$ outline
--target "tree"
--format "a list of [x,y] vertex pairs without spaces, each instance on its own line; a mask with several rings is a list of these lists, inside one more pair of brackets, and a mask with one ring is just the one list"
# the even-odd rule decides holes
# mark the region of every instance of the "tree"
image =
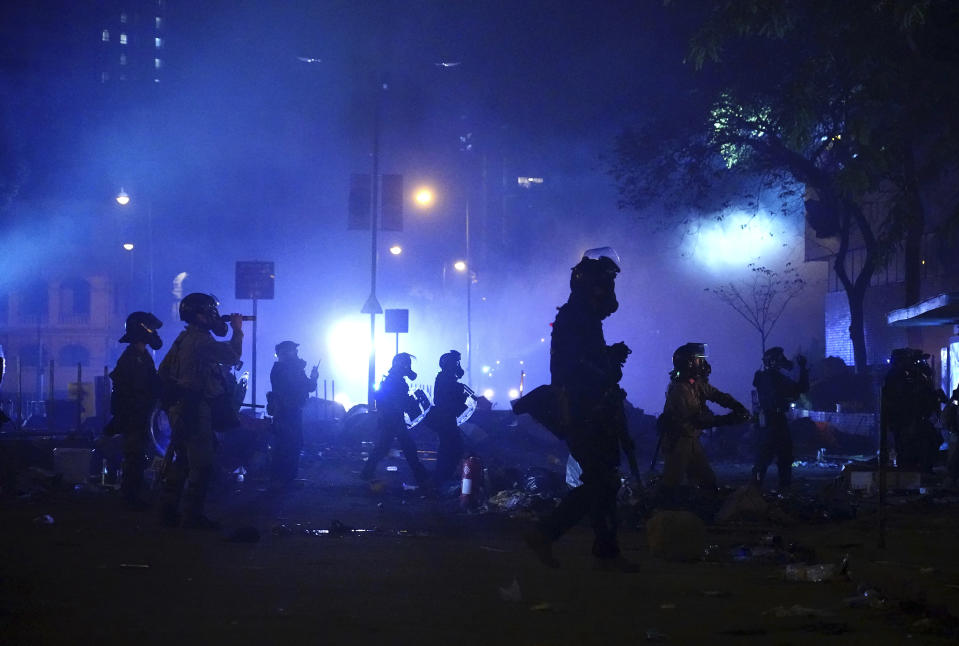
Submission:
[[[875,270],[883,266],[893,252],[905,245],[911,266],[907,273],[907,298],[918,300],[918,240],[926,224],[920,187],[929,176],[959,160],[959,85],[955,79],[959,53],[950,35],[959,21],[959,5],[945,0],[865,0],[839,3],[828,0],[730,0],[703,4],[690,44],[688,61],[697,71],[710,73],[683,112],[651,120],[619,136],[612,172],[619,186],[622,205],[642,210],[653,198],[667,198],[693,204],[716,187],[741,183],[744,177],[764,177],[770,185],[802,184],[808,221],[819,236],[839,238],[833,268],[847,296],[851,318],[850,333],[857,371],[865,370],[864,298]],[[866,251],[860,268],[851,267],[847,257],[858,244]]]
[[788,305],[805,287],[805,280],[799,276],[796,268],[788,262],[781,273],[763,266],[750,263],[747,267],[752,271],[751,279],[736,283],[732,282],[715,288],[707,288],[706,291],[711,292],[745,319],[760,334],[762,354],[766,351],[766,342],[776,324]]

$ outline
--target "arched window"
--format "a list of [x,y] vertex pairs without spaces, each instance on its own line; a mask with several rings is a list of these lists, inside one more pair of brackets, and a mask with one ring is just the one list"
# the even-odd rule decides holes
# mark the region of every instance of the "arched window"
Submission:
[[89,282],[83,279],[71,279],[61,282],[59,292],[59,309],[60,323],[86,323],[89,319],[91,307],[91,290]]
[[85,346],[78,344],[68,344],[60,349],[58,356],[58,365],[63,367],[68,366],[74,366],[79,363],[84,366],[90,365],[90,352]]

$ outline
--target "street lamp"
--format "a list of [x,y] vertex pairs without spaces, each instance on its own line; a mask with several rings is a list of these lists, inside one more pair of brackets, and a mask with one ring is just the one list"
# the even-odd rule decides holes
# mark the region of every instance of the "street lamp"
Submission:
[[[466,353],[466,370],[467,384],[471,384],[471,345],[471,286],[474,274],[471,264],[470,221],[470,203],[467,197],[465,212],[465,260],[458,260],[453,265],[455,270],[466,273],[467,285],[466,297],[467,301],[467,328]],[[413,196],[415,203],[424,208],[431,206],[435,200],[435,194],[433,190],[427,187],[422,187],[415,192]]]
[[392,255],[400,255],[402,252],[402,248],[399,244],[395,244],[391,246],[389,250]]
[[[149,276],[149,308],[152,313],[154,307],[154,271],[152,225],[152,200],[147,199],[147,248]],[[115,198],[116,201],[121,207],[125,207],[131,203],[132,199],[130,195],[121,187]],[[133,247],[131,243],[124,244],[124,249],[131,251]],[[126,244],[130,244],[129,249]]]

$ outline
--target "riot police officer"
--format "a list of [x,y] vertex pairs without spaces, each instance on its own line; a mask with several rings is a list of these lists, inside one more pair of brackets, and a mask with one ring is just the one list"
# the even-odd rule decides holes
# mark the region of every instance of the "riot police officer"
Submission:
[[787,491],[791,483],[791,471],[793,459],[793,446],[786,415],[791,403],[810,389],[806,358],[802,354],[795,357],[799,370],[798,383],[781,372],[793,370],[793,362],[786,357],[783,348],[777,346],[768,349],[763,355],[763,369],[756,372],[752,383],[756,391],[762,415],[757,444],[756,461],[752,471],[754,482],[761,486],[770,463],[775,456],[780,491]]
[[271,487],[277,489],[289,486],[296,479],[300,454],[303,444],[302,411],[310,392],[316,389],[318,374],[318,366],[313,367],[308,377],[305,373],[306,362],[298,356],[298,345],[292,341],[283,341],[275,346],[277,360],[272,367],[270,376],[272,391],[268,393],[270,412],[273,419],[273,436],[271,466]]
[[451,350],[441,356],[439,362],[440,370],[435,379],[433,393],[434,401],[423,423],[437,433],[439,441],[436,464],[433,479],[435,485],[439,486],[453,478],[464,450],[464,445],[460,430],[457,424],[457,419],[467,408],[467,400],[470,395],[465,386],[458,381],[464,374],[461,364],[461,354],[455,350]]
[[884,432],[892,432],[898,466],[931,472],[942,440],[931,421],[932,417],[939,413],[940,406],[945,400],[944,393],[933,385],[931,369],[927,362],[929,355],[919,349],[901,348],[893,350],[890,359],[891,366],[884,380],[881,403],[881,420]]
[[164,405],[171,425],[172,464],[165,471],[162,495],[161,520],[166,525],[176,525],[179,519],[181,496],[183,503],[182,527],[216,529],[219,523],[206,517],[204,510],[207,491],[213,474],[216,439],[213,426],[213,408],[215,401],[228,393],[222,375],[224,366],[234,366],[241,356],[243,335],[241,314],[229,315],[229,324],[233,331],[229,341],[215,341],[213,334],[222,337],[227,334],[227,321],[218,313],[218,300],[212,295],[191,292],[179,304],[179,318],[187,324],[159,366]]
[[620,271],[618,255],[609,247],[587,251],[581,260],[571,271],[569,299],[558,310],[552,329],[550,353],[551,384],[566,412],[563,424],[570,453],[582,468],[581,485],[571,490],[556,509],[524,537],[543,564],[557,568],[559,564],[552,554],[552,544],[588,513],[594,533],[592,552],[600,569],[634,572],[638,567],[621,556],[617,538],[616,496],[621,484],[619,472],[621,437],[622,392],[618,385],[628,348],[622,343],[607,346],[603,332],[603,320],[619,309],[615,294],[615,277]]
[[142,509],[147,505],[141,498],[145,468],[147,464],[147,449],[151,442],[150,426],[153,413],[159,400],[160,388],[154,361],[146,346],[158,351],[162,346],[162,340],[156,331],[163,323],[152,313],[138,311],[130,314],[125,321],[125,332],[118,342],[128,344],[109,375],[112,385],[110,408],[113,417],[106,430],[122,436],[122,473],[120,489],[124,501],[131,509]]
[[[709,492],[714,492],[717,486],[715,474],[710,466],[699,438],[703,429],[744,422],[750,419],[749,411],[732,396],[717,389],[709,383],[711,367],[707,360],[706,344],[702,343],[686,343],[675,350],[672,358],[673,368],[667,390],[664,410],[658,421],[664,450],[663,494],[670,497],[685,478],[691,483],[699,486]],[[707,406],[707,401],[714,402],[733,411],[724,415],[716,415]]]
[[398,440],[400,447],[417,483],[425,488],[429,483],[428,472],[419,460],[416,446],[407,426],[403,413],[411,413],[411,417],[416,417],[420,411],[420,406],[410,394],[406,379],[415,380],[417,375],[412,369],[413,356],[407,353],[399,353],[392,359],[390,371],[382,379],[376,394],[378,439],[361,472],[361,477],[366,480],[373,479],[375,467],[388,453],[394,438]]

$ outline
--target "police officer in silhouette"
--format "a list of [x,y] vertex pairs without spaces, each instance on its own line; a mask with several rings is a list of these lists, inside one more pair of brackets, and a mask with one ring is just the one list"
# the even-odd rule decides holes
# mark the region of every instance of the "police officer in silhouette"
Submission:
[[941,441],[941,437],[930,419],[939,413],[941,405],[946,401],[944,393],[933,384],[931,368],[926,361],[930,356],[919,349],[901,348],[893,350],[890,360],[891,366],[884,380],[881,404],[881,420],[885,431],[893,434],[897,466],[928,472],[932,471]]
[[408,428],[404,413],[409,413],[411,417],[417,417],[421,409],[415,398],[409,394],[409,386],[406,379],[414,380],[418,376],[412,369],[413,356],[407,353],[399,353],[393,357],[390,369],[381,381],[375,397],[377,409],[377,424],[378,438],[361,472],[361,477],[366,480],[372,479],[377,465],[388,453],[394,439],[397,440],[418,485],[426,487],[429,483],[429,474],[418,458],[417,448]]
[[791,483],[791,471],[793,459],[793,445],[786,415],[792,402],[810,389],[806,358],[802,355],[796,356],[796,363],[799,367],[798,383],[781,372],[793,370],[793,362],[786,357],[783,348],[778,346],[767,349],[763,356],[763,369],[755,373],[753,381],[762,414],[762,421],[758,436],[756,463],[752,470],[754,482],[761,487],[770,462],[776,459],[780,492],[787,491]]
[[273,440],[271,464],[271,488],[278,489],[289,487],[297,478],[299,458],[303,445],[303,432],[302,413],[310,392],[316,389],[318,374],[318,366],[313,367],[308,377],[305,372],[306,362],[298,356],[298,345],[292,341],[284,341],[274,346],[277,359],[272,368],[270,376],[271,384],[270,404],[273,421]]
[[205,515],[206,496],[213,475],[216,438],[213,426],[213,401],[224,396],[228,386],[223,379],[223,366],[234,366],[241,357],[243,336],[241,315],[234,313],[228,319],[233,332],[229,341],[217,341],[213,335],[222,337],[227,335],[227,322],[219,313],[217,299],[211,295],[193,292],[184,297],[179,306],[180,319],[187,324],[174,342],[159,368],[164,404],[171,427],[172,463],[165,471],[162,491],[161,522],[171,527],[179,523],[182,497],[182,526],[187,528],[218,529],[220,524]]
[[544,564],[557,568],[559,564],[552,554],[552,543],[588,514],[594,533],[592,552],[598,569],[632,572],[638,568],[621,556],[617,538],[616,496],[621,484],[619,471],[621,440],[619,418],[623,406],[618,381],[622,375],[621,368],[629,349],[623,343],[607,346],[603,332],[603,320],[619,309],[615,294],[615,277],[620,271],[618,254],[606,247],[587,251],[581,260],[571,271],[569,299],[558,310],[552,329],[550,353],[551,384],[565,410],[566,439],[570,453],[582,468],[581,485],[571,490],[554,511],[525,536],[527,544]]
[[148,463],[147,450],[151,443],[150,425],[153,413],[159,401],[160,386],[153,358],[147,348],[158,350],[163,346],[157,331],[163,323],[151,313],[138,311],[130,314],[125,321],[125,333],[118,341],[128,344],[109,375],[112,385],[110,408],[113,417],[105,432],[110,433],[122,435],[122,472],[120,489],[123,500],[130,508],[138,510],[147,506],[142,497],[144,470]]
[[441,356],[439,362],[440,370],[435,379],[433,394],[434,401],[423,423],[437,433],[439,441],[435,471],[433,475],[434,485],[439,486],[454,478],[459,463],[463,456],[464,442],[456,420],[467,408],[468,391],[459,380],[465,375],[461,365],[461,354],[455,350],[451,350]]

